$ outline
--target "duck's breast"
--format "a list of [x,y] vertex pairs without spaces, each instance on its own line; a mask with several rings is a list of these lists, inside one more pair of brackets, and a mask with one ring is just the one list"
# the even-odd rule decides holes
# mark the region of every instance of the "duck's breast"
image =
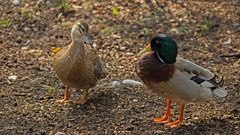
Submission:
[[136,71],[139,77],[147,86],[149,88],[155,93],[156,93],[161,96],[165,96],[165,91],[167,90],[166,86],[167,88],[166,82],[170,80],[173,75],[175,71],[175,66],[172,64],[168,64],[162,63],[155,57],[153,52],[149,53],[148,53],[139,58],[136,69]]
[[148,53],[143,56],[139,58],[137,65],[136,71],[139,77],[145,82],[145,81],[150,82],[165,82],[169,80],[173,75],[175,68],[176,67],[172,64],[168,64],[162,63],[155,57],[153,52],[149,53]]

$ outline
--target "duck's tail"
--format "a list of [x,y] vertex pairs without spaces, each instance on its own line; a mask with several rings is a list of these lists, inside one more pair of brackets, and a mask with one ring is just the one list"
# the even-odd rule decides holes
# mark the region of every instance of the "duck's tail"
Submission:
[[223,77],[224,79],[223,75],[221,79],[218,83],[216,80],[216,77],[214,76],[213,78],[208,81],[209,82],[215,86],[216,87],[211,87],[211,89],[214,95],[220,97],[225,97],[227,95],[227,91],[223,88],[222,87],[224,83],[224,81]]
[[227,91],[223,88],[222,87],[224,83],[223,76],[222,77],[220,81],[218,82],[217,83],[216,78],[215,76],[209,80],[205,80],[199,77],[199,76],[195,76],[190,79],[192,80],[196,83],[198,83],[201,87],[206,88],[212,91],[213,95],[217,96],[218,97],[225,97],[227,95]]

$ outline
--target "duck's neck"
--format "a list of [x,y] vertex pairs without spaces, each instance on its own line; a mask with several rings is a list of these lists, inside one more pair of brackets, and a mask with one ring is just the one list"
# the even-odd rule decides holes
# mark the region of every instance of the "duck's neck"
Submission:
[[73,37],[74,35],[72,36],[72,40],[69,50],[70,56],[74,58],[72,59],[84,60],[85,54],[85,49],[84,44],[79,37]]
[[170,64],[174,64],[176,62],[176,58],[171,56],[165,57],[163,57],[160,53],[156,52],[154,52],[153,55],[156,59],[158,59],[160,63]]
[[162,57],[159,53],[155,52],[151,55],[154,55],[152,56],[159,60],[160,63],[163,64],[165,63]]

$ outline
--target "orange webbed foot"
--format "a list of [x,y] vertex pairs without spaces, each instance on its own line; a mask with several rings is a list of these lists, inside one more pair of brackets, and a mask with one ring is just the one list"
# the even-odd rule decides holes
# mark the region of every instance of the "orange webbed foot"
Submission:
[[63,98],[65,99],[56,100],[57,103],[69,103],[71,101],[68,99]]
[[69,88],[70,87],[66,86],[65,91],[64,98],[59,100],[56,100],[57,103],[69,103],[70,102],[69,97]]
[[158,118],[154,118],[153,121],[157,123],[168,123],[170,120],[171,114],[167,114],[169,115],[165,115],[162,117]]
[[167,104],[165,113],[163,117],[158,118],[154,118],[153,121],[157,123],[168,123],[170,121],[171,113],[170,108],[171,104],[171,100],[169,99],[167,99]]
[[172,128],[176,128],[181,126],[182,122],[183,121],[177,120],[178,121],[170,122],[164,125]]
[[180,127],[183,121],[183,116],[185,105],[180,105],[179,113],[180,113],[178,118],[179,119],[173,122],[170,122],[164,125],[172,128],[175,128]]

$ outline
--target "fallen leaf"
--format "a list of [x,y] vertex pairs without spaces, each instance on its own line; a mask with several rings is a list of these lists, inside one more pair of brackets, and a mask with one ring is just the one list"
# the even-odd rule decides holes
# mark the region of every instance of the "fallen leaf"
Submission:
[[113,7],[112,10],[113,13],[116,17],[118,14],[118,8],[117,7]]
[[43,90],[45,90],[49,93],[53,93],[55,90],[55,88],[51,86],[45,85],[41,85]]
[[52,51],[52,53],[56,54],[58,52],[62,49],[58,47],[56,49],[55,47]]

